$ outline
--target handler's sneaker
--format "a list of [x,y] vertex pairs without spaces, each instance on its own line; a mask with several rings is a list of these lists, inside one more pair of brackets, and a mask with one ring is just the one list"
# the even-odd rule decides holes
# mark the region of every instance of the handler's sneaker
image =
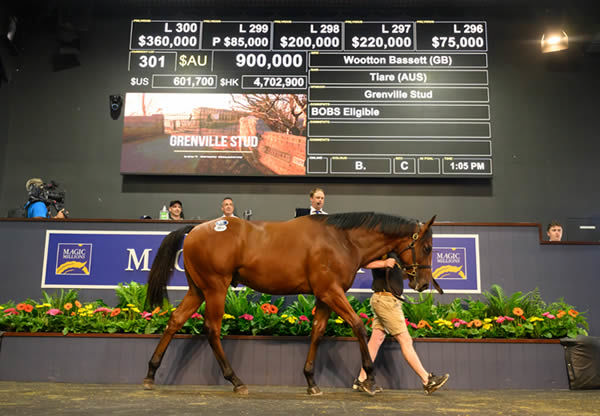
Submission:
[[[358,376],[354,381],[352,386],[353,390],[358,391],[366,392],[369,394],[374,394],[370,392],[369,392],[366,387],[363,383],[363,381],[359,381]],[[374,391],[374,393],[379,393],[383,392],[383,388],[379,386],[375,386]]]
[[428,395],[432,393],[442,387],[447,381],[449,377],[449,374],[445,374],[440,376],[437,376],[432,373],[430,373],[428,378],[428,382],[422,386]]

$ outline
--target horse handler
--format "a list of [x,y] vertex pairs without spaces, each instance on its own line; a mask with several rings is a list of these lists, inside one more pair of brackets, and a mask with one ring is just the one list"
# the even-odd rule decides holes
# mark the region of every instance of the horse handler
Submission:
[[[404,357],[410,366],[420,378],[423,384],[423,388],[428,395],[442,387],[448,381],[449,373],[439,376],[427,372],[423,366],[413,346],[413,341],[408,331],[404,314],[402,308],[402,301],[396,298],[391,292],[387,291],[386,273],[385,268],[390,268],[390,273],[394,272],[403,273],[398,269],[393,269],[396,265],[396,257],[392,255],[381,260],[373,261],[363,267],[373,269],[373,279],[372,288],[374,292],[370,300],[370,304],[374,315],[372,327],[372,334],[367,345],[373,363],[386,336],[386,332],[393,336],[400,345]],[[370,393],[363,385],[366,375],[363,368],[353,383],[353,389]],[[393,283],[399,281],[402,285],[402,277],[392,279]],[[375,393],[383,391],[382,387],[375,387]]]

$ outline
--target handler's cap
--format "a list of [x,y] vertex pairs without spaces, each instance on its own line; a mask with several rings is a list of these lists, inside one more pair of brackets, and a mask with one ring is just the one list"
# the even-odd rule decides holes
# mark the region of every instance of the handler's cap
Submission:
[[178,200],[174,200],[169,203],[169,207],[171,207],[176,204],[180,204],[178,205],[183,206],[182,202]]
[[26,190],[29,191],[33,186],[37,186],[38,187],[42,185],[43,185],[44,182],[39,178],[30,178],[26,183]]

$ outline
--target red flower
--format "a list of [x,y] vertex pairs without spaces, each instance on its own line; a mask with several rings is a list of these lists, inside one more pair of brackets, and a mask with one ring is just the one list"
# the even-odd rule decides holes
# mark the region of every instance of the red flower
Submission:
[[116,308],[114,309],[113,309],[110,315],[111,317],[115,317],[116,316],[121,312],[121,309],[120,308]]
[[266,303],[261,305],[261,309],[264,313],[269,314],[275,314],[278,312],[278,308],[274,305]]
[[16,307],[17,310],[21,311],[25,310],[25,308],[26,304],[24,303],[19,303]]

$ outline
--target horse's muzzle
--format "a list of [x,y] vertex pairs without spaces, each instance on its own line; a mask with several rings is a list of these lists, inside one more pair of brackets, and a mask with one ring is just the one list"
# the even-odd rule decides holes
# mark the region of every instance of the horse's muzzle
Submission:
[[429,285],[428,283],[425,283],[420,286],[414,288],[415,290],[419,292],[423,292],[423,291],[428,289]]

